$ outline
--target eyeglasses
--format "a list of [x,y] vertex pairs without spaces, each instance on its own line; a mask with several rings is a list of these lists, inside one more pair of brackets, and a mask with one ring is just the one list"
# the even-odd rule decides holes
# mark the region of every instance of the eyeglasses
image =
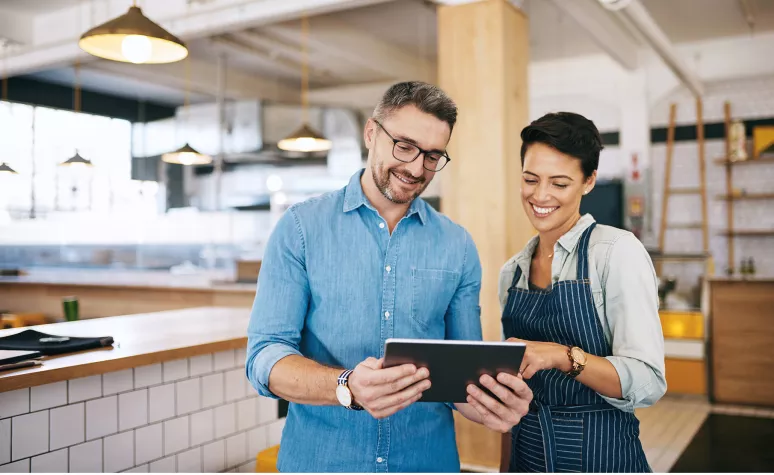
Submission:
[[424,154],[423,161],[423,168],[432,172],[437,172],[444,168],[448,163],[451,160],[445,152],[431,151],[424,150],[414,144],[396,139],[385,129],[381,123],[374,119],[372,119],[387,135],[393,142],[393,157],[398,160],[405,163],[413,162],[420,154]]

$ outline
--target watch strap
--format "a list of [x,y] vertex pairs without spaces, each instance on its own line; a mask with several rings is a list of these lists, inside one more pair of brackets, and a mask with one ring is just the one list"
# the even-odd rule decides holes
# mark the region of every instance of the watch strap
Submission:
[[[337,385],[347,387],[351,395],[351,389],[349,389],[348,382],[350,376],[353,372],[353,370],[344,370],[339,376],[337,380]],[[364,409],[353,402],[349,406],[345,406],[347,409],[360,411]]]

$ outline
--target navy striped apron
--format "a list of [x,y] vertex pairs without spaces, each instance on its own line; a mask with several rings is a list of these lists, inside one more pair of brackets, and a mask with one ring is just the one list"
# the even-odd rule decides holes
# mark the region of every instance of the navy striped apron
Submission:
[[[540,370],[527,382],[534,396],[529,412],[513,430],[509,472],[651,472],[639,439],[639,422],[634,414],[622,411],[610,405],[593,390],[558,370]],[[593,300],[588,271],[588,244],[594,223],[582,235],[578,244],[577,280],[559,281],[548,290],[524,290],[516,287],[523,272],[517,266],[502,317],[505,338],[514,337],[531,341],[554,342],[569,346],[578,346],[588,353],[602,357],[613,355],[609,344],[606,340]]]

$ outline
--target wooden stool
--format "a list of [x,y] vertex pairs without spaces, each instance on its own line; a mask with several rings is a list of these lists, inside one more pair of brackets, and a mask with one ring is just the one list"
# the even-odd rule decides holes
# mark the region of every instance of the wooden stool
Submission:
[[278,473],[277,466],[276,468],[279,449],[279,445],[274,446],[264,450],[259,453],[256,458],[256,473]]

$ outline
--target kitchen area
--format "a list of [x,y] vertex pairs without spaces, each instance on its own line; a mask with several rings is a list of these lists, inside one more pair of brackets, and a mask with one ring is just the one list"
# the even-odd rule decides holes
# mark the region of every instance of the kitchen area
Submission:
[[[557,109],[581,113],[594,121],[604,140],[596,186],[580,206],[600,223],[632,231],[649,251],[659,282],[659,311],[664,339],[667,395],[651,408],[637,408],[643,446],[654,472],[728,469],[733,451],[748,451],[752,465],[731,465],[738,471],[774,470],[774,460],[755,451],[774,421],[774,380],[766,376],[774,361],[774,188],[774,67],[766,60],[774,44],[774,5],[759,1],[753,13],[741,14],[738,0],[711,0],[706,18],[686,13],[698,7],[695,0],[597,0],[558,1],[326,0],[295,2],[193,0],[161,2],[122,0],[0,0],[0,472],[273,472],[288,403],[259,396],[245,377],[246,331],[266,243],[288,206],[343,188],[367,160],[363,129],[382,93],[394,82],[415,78],[440,85],[457,102],[461,116],[448,149],[454,159],[421,196],[431,206],[465,227],[476,241],[485,275],[481,298],[483,339],[499,340],[501,332],[496,283],[489,279],[535,233],[518,203],[520,129],[530,121]],[[501,454],[500,434],[455,418],[463,472],[496,472]],[[30,356],[27,339],[50,342],[47,352]],[[717,442],[719,432],[735,434],[735,444]]]

